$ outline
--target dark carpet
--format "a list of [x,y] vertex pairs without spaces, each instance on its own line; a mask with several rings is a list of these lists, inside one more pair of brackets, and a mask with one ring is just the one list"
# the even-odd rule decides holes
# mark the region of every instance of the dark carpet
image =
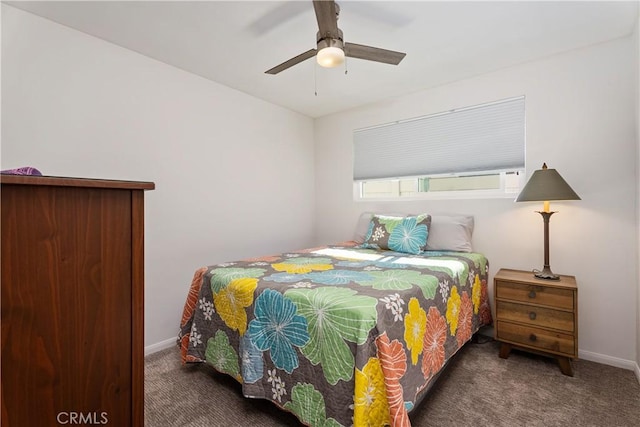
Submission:
[[[632,371],[581,360],[573,361],[574,377],[562,375],[554,359],[513,350],[508,360],[498,358],[498,343],[481,337],[479,343],[469,343],[459,351],[423,401],[410,415],[412,426],[546,426],[614,426],[625,427],[640,426],[640,385]],[[178,348],[171,348],[145,357],[145,425],[149,427],[184,426],[300,426],[295,417],[279,409],[268,401],[242,398],[239,384],[229,377],[218,373],[205,364],[181,366]]]

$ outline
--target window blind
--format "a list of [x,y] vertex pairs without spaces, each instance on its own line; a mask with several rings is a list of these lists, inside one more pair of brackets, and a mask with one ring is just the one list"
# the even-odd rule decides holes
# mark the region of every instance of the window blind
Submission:
[[440,113],[400,122],[354,131],[354,180],[362,180],[456,173],[474,172],[524,168],[525,160],[525,109],[524,96],[496,102]]

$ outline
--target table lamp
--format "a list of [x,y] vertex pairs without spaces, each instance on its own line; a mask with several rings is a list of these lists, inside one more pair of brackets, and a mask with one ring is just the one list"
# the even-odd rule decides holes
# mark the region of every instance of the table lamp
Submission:
[[544,266],[542,271],[537,270],[533,270],[535,277],[550,280],[559,280],[559,276],[554,274],[550,269],[549,260],[549,223],[551,215],[557,212],[550,211],[549,201],[554,200],[581,200],[580,198],[555,169],[548,169],[546,163],[543,163],[542,169],[535,171],[530,178],[516,199],[516,202],[535,201],[543,201],[543,211],[537,211],[542,215],[544,223]]

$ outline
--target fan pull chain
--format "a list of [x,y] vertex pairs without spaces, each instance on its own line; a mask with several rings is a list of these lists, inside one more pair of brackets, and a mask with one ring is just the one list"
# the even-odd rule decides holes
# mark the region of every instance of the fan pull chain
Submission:
[[347,58],[345,57],[344,63],[345,69],[344,74],[346,75],[348,74],[347,63]]
[[314,64],[314,93],[317,98],[317,64]]

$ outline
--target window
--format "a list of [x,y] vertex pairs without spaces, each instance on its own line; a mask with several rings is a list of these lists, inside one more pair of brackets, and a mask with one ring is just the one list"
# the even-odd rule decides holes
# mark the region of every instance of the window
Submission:
[[451,198],[496,197],[516,194],[524,183],[525,131],[524,100],[522,96],[505,100],[450,111],[354,131],[354,189],[357,198],[387,198],[428,197]]

